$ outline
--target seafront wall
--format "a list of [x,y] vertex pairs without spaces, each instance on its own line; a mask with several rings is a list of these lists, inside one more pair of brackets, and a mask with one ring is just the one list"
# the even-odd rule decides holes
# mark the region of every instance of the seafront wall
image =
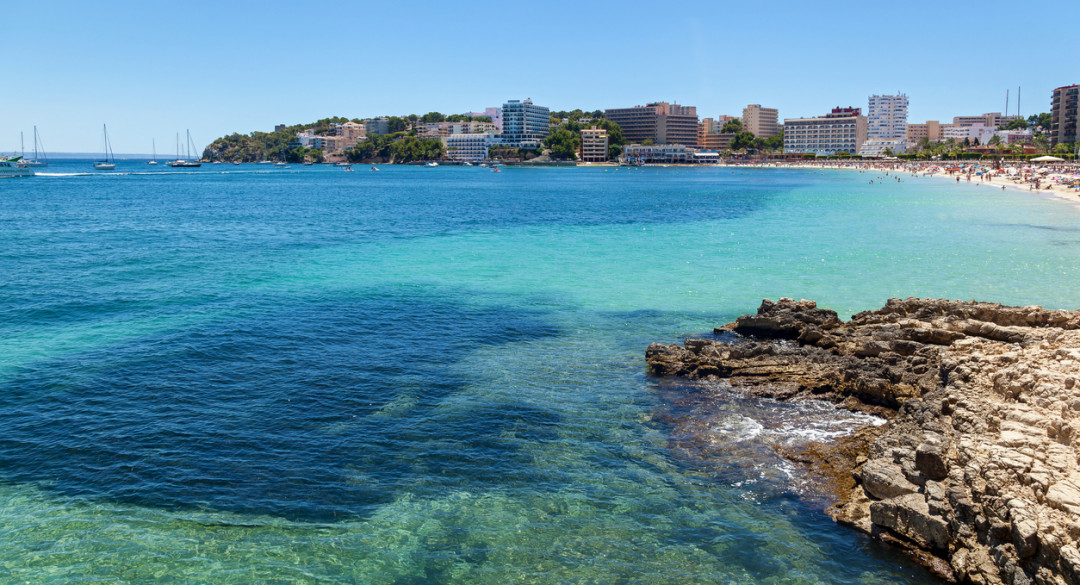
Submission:
[[651,344],[645,355],[653,375],[724,380],[748,392],[790,400],[808,396],[833,400],[848,408],[885,414],[889,424],[865,429],[853,437],[791,455],[821,473],[832,474],[838,501],[828,511],[835,520],[902,547],[945,579],[966,583],[1063,585],[1080,581],[1080,311],[1048,311],[1038,307],[1007,307],[998,304],[910,298],[890,300],[881,310],[859,313],[846,322],[811,301],[764,301],[756,314],[744,316],[717,331],[735,333],[734,341],[690,339],[683,345]]

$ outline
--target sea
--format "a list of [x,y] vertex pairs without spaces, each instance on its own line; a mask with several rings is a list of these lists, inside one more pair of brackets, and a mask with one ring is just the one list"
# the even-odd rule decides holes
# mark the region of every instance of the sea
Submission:
[[1070,204],[1020,191],[877,171],[722,168],[514,168],[382,166],[346,172],[334,166],[211,165],[181,170],[121,160],[114,172],[95,172],[88,161],[55,161],[32,178],[0,180],[0,583],[547,584],[910,584],[939,582],[893,549],[827,519],[828,498],[804,471],[776,456],[777,448],[829,440],[882,421],[812,401],[780,402],[751,398],[727,386],[651,377],[643,357],[651,342],[680,343],[757,309],[763,298],[809,298],[848,317],[899,296],[946,297],[1075,310],[1080,304],[1080,211]]

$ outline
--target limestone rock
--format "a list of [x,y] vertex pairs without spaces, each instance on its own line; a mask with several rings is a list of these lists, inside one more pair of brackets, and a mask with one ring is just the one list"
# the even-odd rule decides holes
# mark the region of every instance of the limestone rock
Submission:
[[1076,383],[1080,360],[1080,311],[1048,311],[1036,306],[1012,307],[989,303],[910,298],[889,300],[882,309],[859,313],[846,322],[811,301],[764,301],[756,314],[742,317],[723,330],[735,332],[737,341],[689,340],[682,345],[651,345],[645,355],[652,374],[696,379],[721,378],[750,393],[783,399],[806,395],[830,399],[846,407],[884,413],[891,421],[865,441],[865,453],[846,456],[855,485],[829,512],[839,522],[899,545],[938,573],[965,583],[1063,585],[1080,583],[1080,386]]

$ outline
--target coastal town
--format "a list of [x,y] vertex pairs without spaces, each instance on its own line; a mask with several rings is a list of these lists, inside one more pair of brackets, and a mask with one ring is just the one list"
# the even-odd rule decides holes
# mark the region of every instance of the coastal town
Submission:
[[248,162],[279,160],[291,162],[415,162],[431,160],[462,164],[495,160],[539,164],[704,164],[743,159],[786,161],[824,158],[972,159],[1055,155],[1066,160],[1077,156],[1077,112],[1080,84],[1053,89],[1048,112],[1022,117],[1018,90],[1014,100],[1006,97],[1005,112],[955,115],[951,121],[911,121],[908,115],[909,97],[903,93],[869,96],[865,106],[832,107],[817,115],[781,119],[778,109],[750,103],[737,114],[700,117],[696,106],[660,101],[633,106],[590,110],[554,111],[527,98],[508,100],[500,106],[448,117],[436,111],[424,115],[384,116],[365,119],[330,118],[302,126],[278,125],[271,133],[234,134],[214,141],[203,153],[203,159]]

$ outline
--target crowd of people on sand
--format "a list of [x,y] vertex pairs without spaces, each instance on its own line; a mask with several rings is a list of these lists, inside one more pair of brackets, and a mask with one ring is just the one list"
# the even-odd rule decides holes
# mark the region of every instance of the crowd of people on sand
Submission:
[[1013,162],[1006,161],[982,162],[959,161],[951,162],[935,161],[931,162],[883,161],[822,161],[774,162],[755,164],[742,163],[738,166],[777,167],[820,169],[841,169],[858,170],[877,174],[869,180],[870,185],[890,181],[900,182],[903,175],[914,177],[942,177],[955,178],[956,182],[974,183],[978,185],[989,184],[1003,189],[1012,188],[1049,193],[1060,196],[1080,196],[1080,162],[1068,162],[1038,163],[1033,161]]

